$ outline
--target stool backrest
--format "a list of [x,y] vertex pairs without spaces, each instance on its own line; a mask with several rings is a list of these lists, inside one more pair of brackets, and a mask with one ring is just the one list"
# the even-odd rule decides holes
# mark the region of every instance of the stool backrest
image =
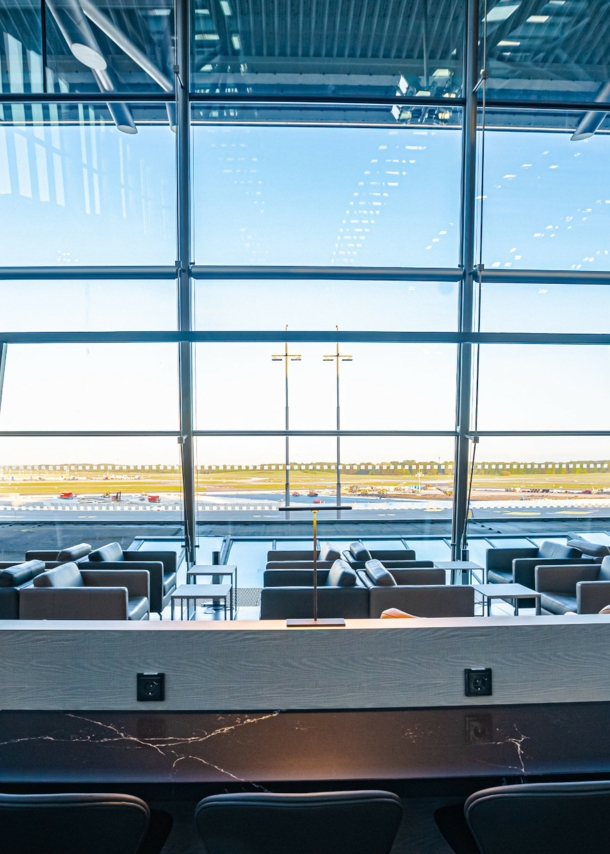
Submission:
[[119,794],[80,794],[12,795],[0,794],[0,849],[3,854],[135,854],[149,824],[150,814],[147,804],[135,797]]
[[402,806],[399,798],[391,793],[380,791],[364,791],[319,793],[302,795],[259,793],[212,796],[201,801],[196,808],[196,823],[208,854],[322,854],[389,854],[402,818]]
[[588,854],[601,854],[608,851],[610,836],[610,780],[601,782],[529,784],[492,788],[475,793],[466,802],[464,809],[467,822],[483,854],[540,854],[547,851],[556,854],[574,854],[579,851]]

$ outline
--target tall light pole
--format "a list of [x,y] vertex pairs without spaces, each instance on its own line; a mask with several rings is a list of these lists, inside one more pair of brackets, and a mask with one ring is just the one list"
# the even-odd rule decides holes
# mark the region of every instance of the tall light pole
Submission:
[[[284,361],[285,365],[285,430],[289,432],[289,361],[301,361],[301,354],[293,354],[289,353],[288,341],[285,344],[285,350],[283,354],[272,354],[272,361]],[[285,440],[285,506],[288,507],[290,503],[290,493],[289,470],[290,461],[289,450],[289,437],[287,433]]]
[[[340,362],[344,361],[349,362],[353,361],[353,355],[341,354],[338,341],[336,347],[336,352],[332,354],[323,355],[323,361],[328,362],[334,361],[336,366],[336,429],[340,432]],[[341,462],[340,449],[340,436],[337,434],[336,469],[336,504],[339,509],[341,505],[341,483],[340,466]],[[340,508],[337,512],[338,518],[342,518]],[[338,325],[336,329],[338,332]]]

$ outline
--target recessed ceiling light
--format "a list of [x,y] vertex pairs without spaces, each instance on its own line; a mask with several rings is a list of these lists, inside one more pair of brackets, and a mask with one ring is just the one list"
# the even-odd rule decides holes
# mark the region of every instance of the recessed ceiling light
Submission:
[[525,22],[535,24],[540,23],[544,23],[549,20],[550,15],[531,15]]
[[506,40],[502,40],[498,42],[498,46],[508,47],[509,46],[519,46],[521,43],[518,41]]

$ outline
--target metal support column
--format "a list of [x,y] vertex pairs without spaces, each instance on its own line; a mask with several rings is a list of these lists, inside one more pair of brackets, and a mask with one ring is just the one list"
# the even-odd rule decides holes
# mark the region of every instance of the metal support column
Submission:
[[[468,0],[465,43],[465,105],[463,119],[461,203],[461,243],[460,258],[462,269],[459,306],[459,331],[469,333],[473,330],[475,241],[476,173],[477,135],[477,98],[476,89],[479,72],[478,55],[479,0]],[[452,519],[451,551],[453,560],[468,559],[463,550],[463,537],[467,518],[469,455],[469,438],[471,405],[472,344],[458,344],[455,459],[454,466],[454,495]]]
[[[189,11],[188,0],[176,0],[176,61],[175,72],[177,139],[177,234],[178,256],[177,260],[178,276],[178,322],[180,331],[191,331],[193,314],[192,283],[190,272],[191,259],[190,160],[189,45]],[[185,545],[187,564],[196,564],[196,519],[193,420],[193,344],[182,341],[179,345],[179,369],[180,419]]]

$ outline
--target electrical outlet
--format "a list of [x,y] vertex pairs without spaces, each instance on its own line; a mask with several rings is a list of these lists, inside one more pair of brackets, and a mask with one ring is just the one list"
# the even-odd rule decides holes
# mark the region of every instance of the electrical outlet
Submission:
[[137,673],[137,701],[163,701],[165,698],[165,673]]
[[492,696],[492,672],[491,668],[480,668],[473,668],[465,669],[465,695],[469,697],[482,696]]

